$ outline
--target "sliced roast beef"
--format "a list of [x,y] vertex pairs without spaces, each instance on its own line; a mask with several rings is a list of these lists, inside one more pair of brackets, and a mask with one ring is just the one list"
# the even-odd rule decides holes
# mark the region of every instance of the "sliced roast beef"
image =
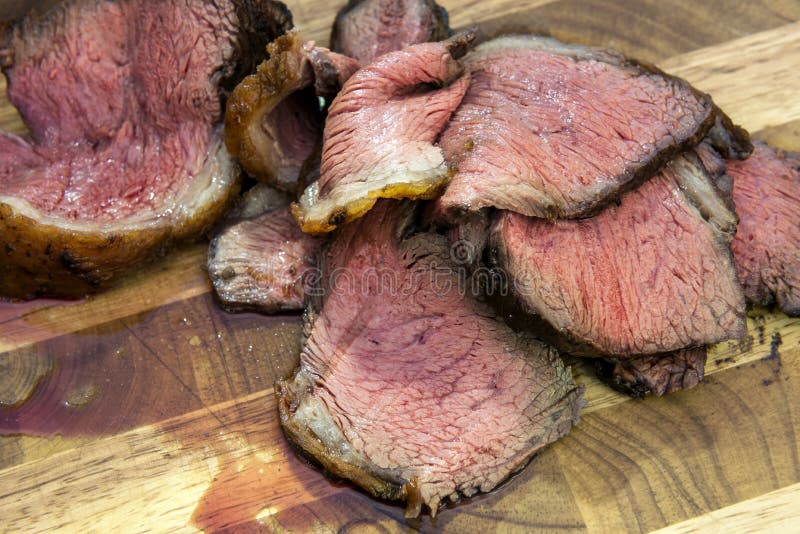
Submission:
[[659,396],[694,387],[703,380],[706,360],[706,347],[680,350],[672,353],[651,355],[622,360],[596,360],[596,369],[598,377],[615,389],[638,398],[650,393]]
[[461,34],[443,42],[418,44],[383,56],[351,77],[331,105],[324,132],[320,180],[307,188],[293,212],[304,231],[312,233],[330,232],[338,225],[361,216],[371,208],[378,198],[433,198],[439,194],[449,178],[449,170],[441,150],[433,144],[467,90],[470,81],[456,59],[464,54],[474,34]]
[[321,244],[321,240],[304,233],[298,228],[289,210],[290,197],[264,185],[258,185],[249,191],[228,224],[211,242],[208,258],[208,272],[217,296],[225,309],[232,311],[252,310],[267,313],[303,310],[304,305],[305,287],[315,263],[317,250]]
[[304,163],[314,155],[315,148],[321,142],[324,115],[317,97],[332,98],[358,66],[354,60],[302,40],[298,33],[293,30],[268,45],[269,59],[260,65],[255,74],[248,76],[237,86],[228,102],[225,120],[227,147],[250,175],[270,185],[296,194]]
[[298,372],[279,386],[279,408],[283,427],[289,438],[332,473],[351,480],[379,497],[408,501],[408,516],[418,515],[424,503],[435,513],[441,501],[490,490],[528,461],[535,452],[570,430],[583,403],[581,392],[553,349],[509,329],[488,307],[461,293],[459,272],[451,262],[445,237],[434,233],[413,233],[414,206],[409,202],[383,200],[361,220],[341,228],[323,257],[323,274],[331,278],[320,309],[311,321]]
[[333,26],[331,37],[331,46],[333,50],[354,58],[364,65],[368,64],[383,54],[402,49],[413,44],[444,40],[450,35],[447,12],[433,0],[350,0],[338,13]]
[[[506,36],[484,43],[463,60],[473,82],[440,141],[448,162],[458,169],[440,202],[441,209],[448,215],[492,206],[526,215],[547,218],[585,216],[653,174],[674,155],[698,143],[720,117],[719,128],[731,123],[715,107],[709,97],[693,89],[688,83],[627,59],[613,51],[568,44],[539,36]],[[747,147],[746,131],[732,128],[719,143]]]
[[619,206],[610,206],[591,219],[547,221],[504,211],[495,218],[490,242],[497,263],[508,278],[509,286],[526,310],[546,320],[568,353],[587,356],[608,355],[619,358],[675,351],[686,347],[701,346],[745,334],[745,303],[732,260],[730,242],[737,219],[713,193],[713,182],[695,155],[687,154],[668,164],[662,172],[622,198]]
[[[199,236],[223,212],[238,187],[239,170],[223,145],[222,119],[223,99],[239,71],[252,66],[253,59],[242,54],[262,47],[292,20],[280,2],[242,0],[192,1],[120,0],[114,1],[78,0],[61,4],[43,16],[32,15],[14,26],[0,44],[0,56],[8,84],[8,98],[18,109],[32,134],[28,139],[2,134],[0,144],[13,149],[0,152],[0,295],[23,298],[39,295],[80,296],[104,286],[124,271],[166,251],[174,242]],[[281,20],[262,20],[277,13]]]
[[737,233],[732,246],[740,281],[744,287],[746,298],[754,304],[768,304],[774,301],[787,314],[800,315],[800,155],[773,148],[763,143],[756,143],[754,153],[745,161],[728,161],[728,172],[733,178],[733,197],[740,220]]

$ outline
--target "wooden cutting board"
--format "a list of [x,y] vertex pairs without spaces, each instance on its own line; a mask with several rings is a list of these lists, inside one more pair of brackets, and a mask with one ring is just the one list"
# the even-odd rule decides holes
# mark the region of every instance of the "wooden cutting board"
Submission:
[[[401,507],[375,501],[343,484],[333,484],[287,449],[277,422],[272,384],[296,365],[300,332],[298,318],[224,314],[215,305],[203,270],[205,244],[191,245],[136,273],[105,294],[78,303],[38,302],[0,307],[0,429],[12,435],[0,438],[0,531],[127,531],[406,532],[410,530],[460,532],[592,531],[597,532],[718,529],[800,529],[800,320],[765,310],[752,311],[746,339],[721,344],[710,351],[705,384],[687,392],[635,402],[598,384],[587,367],[574,367],[580,381],[587,385],[588,408],[572,434],[545,450],[526,469],[496,491],[441,512],[436,520],[404,521]],[[731,116],[760,137],[788,149],[800,150],[800,1],[713,2],[646,0],[562,0],[556,1],[452,0],[444,2],[456,28],[482,21],[485,31],[527,28],[574,41],[612,46],[685,77],[712,96]],[[298,28],[324,45],[332,17],[343,1],[302,0],[291,2]],[[0,100],[0,128],[25,132],[5,99]],[[22,3],[0,0],[3,14]]]

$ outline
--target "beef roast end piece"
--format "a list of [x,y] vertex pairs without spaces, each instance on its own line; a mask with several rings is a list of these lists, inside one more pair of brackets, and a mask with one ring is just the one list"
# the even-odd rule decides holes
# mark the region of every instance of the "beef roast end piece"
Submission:
[[522,468],[535,452],[570,431],[583,404],[581,391],[554,350],[510,329],[488,307],[459,292],[459,271],[451,262],[445,237],[434,233],[413,233],[414,207],[410,202],[381,201],[363,219],[342,227],[323,256],[323,270],[330,284],[318,312],[312,314],[298,372],[278,388],[280,418],[287,436],[328,471],[352,481],[381,498],[406,500],[408,516],[417,516],[426,504],[434,514],[440,503],[492,489],[512,473]]
[[739,277],[749,302],[756,304],[767,304],[774,302],[787,314],[800,315],[800,155],[773,148],[757,141],[753,154],[745,161],[729,160],[728,172],[733,178],[733,197],[740,220],[737,232],[732,245]]
[[333,25],[330,42],[333,50],[354,58],[364,65],[370,63],[381,55],[404,48],[413,44],[443,40],[450,35],[447,11],[433,0],[351,0],[338,13]]
[[707,352],[705,347],[678,350],[672,353],[651,355],[622,360],[610,360],[596,359],[595,366],[597,376],[613,388],[636,398],[640,398],[649,393],[658,396],[694,387],[703,380]]

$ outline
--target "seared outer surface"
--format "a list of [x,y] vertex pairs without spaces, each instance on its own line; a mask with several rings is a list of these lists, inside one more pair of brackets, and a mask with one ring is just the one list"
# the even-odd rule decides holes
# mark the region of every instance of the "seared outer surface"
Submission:
[[728,161],[728,172],[733,178],[733,196],[740,222],[732,247],[740,280],[744,288],[748,301],[757,304],[766,304],[775,301],[786,314],[800,315],[800,155],[779,150],[759,142],[750,158],[744,161]]
[[738,337],[744,333],[745,300],[737,280],[729,245],[730,234],[723,232],[712,222],[707,222],[682,191],[677,174],[682,166],[670,164],[658,175],[623,197],[620,205],[609,207],[591,219],[550,221],[526,217],[510,212],[499,212],[493,225],[491,244],[498,266],[508,278],[510,288],[527,311],[538,314],[567,340],[568,351],[579,356],[611,355],[621,358],[672,351]]
[[616,52],[571,45],[536,36],[506,36],[482,44],[463,60],[472,77],[471,86],[442,136],[441,145],[450,164],[458,169],[439,204],[447,212],[472,211],[487,207],[496,207],[535,217],[582,217],[620,195],[624,190],[653,175],[671,156],[696,144],[714,124],[717,111],[710,98],[683,81],[626,60]]
[[490,490],[525,463],[537,450],[566,433],[575,422],[582,403],[581,392],[553,349],[512,331],[487,307],[458,290],[463,276],[451,262],[445,237],[433,233],[409,234],[413,208],[410,203],[381,201],[366,217],[341,229],[324,256],[324,273],[331,276],[318,317],[312,322],[297,374],[279,389],[281,419],[288,436],[335,474],[347,477],[380,497],[409,500],[409,514],[418,515],[420,502],[435,510],[443,499]]
[[404,48],[412,44],[444,40],[450,35],[447,12],[433,0],[351,0],[338,13],[332,29],[330,42],[333,50],[354,58],[364,65],[368,64],[381,55]]
[[642,397],[648,393],[658,396],[694,387],[703,380],[706,357],[706,347],[678,350],[672,353],[645,356],[624,360],[596,360],[596,369],[598,377],[615,389],[636,397]]

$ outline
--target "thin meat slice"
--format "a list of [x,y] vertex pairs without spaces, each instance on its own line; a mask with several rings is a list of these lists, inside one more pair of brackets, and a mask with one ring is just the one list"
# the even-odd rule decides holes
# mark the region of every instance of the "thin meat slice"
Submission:
[[705,347],[680,350],[666,354],[659,354],[621,360],[596,360],[596,371],[599,378],[615,389],[639,399],[649,393],[658,396],[695,387],[703,380],[707,351]]
[[439,41],[450,36],[447,11],[432,0],[351,0],[339,11],[334,22],[330,41],[333,50],[354,58],[366,66],[380,56],[393,51],[400,50],[412,44]]
[[752,155],[745,161],[728,161],[728,172],[733,178],[733,197],[740,220],[737,233],[732,245],[740,282],[743,286],[748,301],[755,304],[767,304],[774,302],[787,314],[800,315],[800,155],[771,147],[764,143],[758,142]]
[[469,32],[443,42],[412,45],[404,50],[387,54],[353,75],[331,105],[324,132],[320,180],[307,188],[297,204],[293,206],[293,212],[304,231],[311,233],[325,233],[366,213],[379,198],[404,198],[429,199],[439,195],[449,177],[449,170],[441,150],[433,144],[467,90],[469,80],[457,60],[466,52],[467,45],[475,36]]
[[527,312],[539,315],[550,326],[561,347],[575,355],[595,356],[604,355],[620,358],[668,352],[739,337],[745,333],[745,302],[729,250],[736,219],[721,200],[713,198],[711,180],[697,157],[687,154],[668,164],[660,174],[624,196],[619,206],[610,206],[591,219],[547,221],[508,212],[499,213],[492,228],[491,245],[497,266],[505,273],[510,288]]
[[228,224],[210,243],[207,267],[216,294],[223,307],[229,311],[256,311],[264,313],[274,313],[303,310],[304,306],[306,285],[312,283],[317,251],[323,241],[300,231],[291,215],[289,208],[290,198],[264,185],[258,185],[249,191]]
[[274,187],[297,194],[298,182],[307,159],[314,157],[315,148],[321,142],[324,114],[317,97],[333,98],[346,80],[359,68],[356,61],[303,40],[297,32],[291,31],[267,45],[269,59],[260,64],[255,74],[246,77],[235,89],[228,103],[225,121],[227,147],[250,175]]
[[548,38],[527,35],[501,37],[480,45],[463,60],[472,78],[470,88],[439,141],[450,164],[458,169],[438,205],[450,217],[492,206],[530,216],[546,218],[574,218],[588,215],[653,174],[674,155],[697,144],[715,124],[726,136],[719,134],[719,143],[746,150],[747,133],[740,129],[724,130],[731,123],[713,104],[710,97],[695,90],[686,82],[628,60],[613,51],[567,44]]
[[280,2],[241,0],[206,2],[195,0],[77,0],[61,4],[42,16],[31,14],[0,38],[0,60],[8,82],[8,99],[16,106],[32,134],[25,138],[1,134],[0,166],[0,296],[27,299],[39,295],[77,297],[103,288],[126,271],[169,250],[177,241],[198,238],[226,209],[237,191],[240,171],[223,144],[222,115],[224,100],[241,70],[252,68],[251,50],[261,54],[265,43],[291,24],[291,16]]
[[460,275],[450,261],[446,237],[432,233],[413,233],[414,205],[384,200],[360,221],[343,227],[323,257],[323,274],[329,282],[321,307],[312,320],[297,373],[278,387],[280,417],[288,437],[332,474],[350,479],[378,497],[408,501],[407,516],[416,516],[426,504],[434,514],[442,501],[489,490],[526,464],[536,451],[567,433],[577,421],[583,394],[553,349],[511,330],[487,306],[460,293]]

